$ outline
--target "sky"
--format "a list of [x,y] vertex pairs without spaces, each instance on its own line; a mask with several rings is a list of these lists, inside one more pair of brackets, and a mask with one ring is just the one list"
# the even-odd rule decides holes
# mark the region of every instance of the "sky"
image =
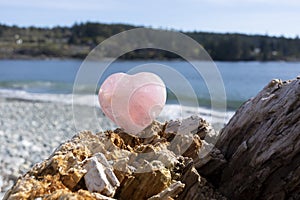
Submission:
[[171,29],[186,31],[203,31],[223,33],[236,33],[257,34],[292,37],[300,36],[300,0],[167,0],[81,0],[0,0],[0,23],[9,25],[28,26],[51,27],[59,25],[62,26],[71,26],[76,22],[78,23],[87,21],[105,23],[122,23],[156,28]]

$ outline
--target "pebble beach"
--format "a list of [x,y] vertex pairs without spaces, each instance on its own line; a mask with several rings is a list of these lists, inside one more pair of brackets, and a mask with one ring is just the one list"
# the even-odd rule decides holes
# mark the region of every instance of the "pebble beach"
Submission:
[[[76,109],[81,111],[80,120],[80,128],[75,126],[73,114],[73,108],[71,104],[58,102],[32,101],[28,100],[0,98],[0,140],[1,144],[0,149],[0,198],[2,199],[6,191],[10,188],[20,175],[24,174],[28,170],[35,164],[45,159],[63,142],[69,139],[78,132],[83,129],[95,132],[101,131],[100,126],[102,129],[112,129],[116,126],[110,122],[101,112],[99,108],[95,110],[92,106],[77,105]],[[170,105],[162,112],[163,119],[176,119],[179,115],[174,106]],[[95,126],[95,121],[89,119],[88,113],[96,110],[97,113],[99,126]],[[185,116],[191,115],[193,113],[184,109]]]
[[[21,175],[31,168],[35,163],[40,162],[48,157],[51,153],[56,148],[63,142],[71,138],[77,131],[74,124],[72,109],[72,106],[68,104],[48,102],[37,102],[14,100],[0,99],[0,139],[1,143],[0,150],[0,196],[2,200],[4,194],[17,179]],[[83,118],[81,123],[89,130],[93,130],[93,125]],[[109,122],[104,125],[109,127]]]

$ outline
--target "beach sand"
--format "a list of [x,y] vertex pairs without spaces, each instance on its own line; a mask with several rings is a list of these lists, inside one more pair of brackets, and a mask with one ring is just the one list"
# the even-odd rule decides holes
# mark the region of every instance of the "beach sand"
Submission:
[[[0,199],[11,186],[17,178],[28,170],[36,163],[40,162],[45,159],[63,142],[69,139],[78,132],[85,129],[97,132],[102,130],[115,128],[115,125],[102,114],[100,109],[90,106],[76,105],[76,110],[80,110],[77,125],[74,122],[73,109],[71,104],[56,102],[52,102],[32,101],[16,99],[10,99],[0,98],[0,140],[1,144],[0,149]],[[183,116],[189,116],[194,113],[189,109],[180,110],[178,106],[172,105],[167,105],[161,115],[160,121],[179,118],[181,110]],[[95,114],[96,118],[91,120],[91,113]],[[208,115],[204,109],[202,113],[204,117]],[[226,117],[230,119],[232,112]],[[222,123],[217,126],[221,127]]]

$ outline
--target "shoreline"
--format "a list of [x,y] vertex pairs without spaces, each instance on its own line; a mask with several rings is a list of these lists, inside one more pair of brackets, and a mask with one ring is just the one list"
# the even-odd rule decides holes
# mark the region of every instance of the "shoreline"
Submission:
[[[21,55],[15,55],[11,57],[0,57],[0,61],[11,60],[19,61],[30,60],[41,60],[39,61],[48,60],[66,60],[83,61],[87,56],[88,55],[81,57],[67,57],[63,56],[59,57],[43,56],[39,56]],[[270,62],[288,62],[286,63],[300,62],[300,58],[297,58],[293,59],[280,59],[260,60],[242,60],[244,59],[238,60],[219,60],[215,59],[212,61],[217,62],[233,63],[246,62],[244,63],[253,62],[265,63]],[[154,58],[138,59],[140,58],[132,59],[127,59],[119,58],[118,61],[185,61],[182,59],[174,58]]]

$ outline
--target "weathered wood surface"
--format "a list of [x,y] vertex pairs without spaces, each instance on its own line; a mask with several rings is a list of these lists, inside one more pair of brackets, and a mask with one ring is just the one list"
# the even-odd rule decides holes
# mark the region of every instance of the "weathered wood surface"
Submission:
[[243,104],[230,121],[221,132],[218,140],[213,151],[203,159],[196,162],[196,167],[199,173],[205,177],[226,196],[231,199],[300,199],[300,77],[295,80],[283,82],[279,80],[274,80],[267,85],[257,96]]

